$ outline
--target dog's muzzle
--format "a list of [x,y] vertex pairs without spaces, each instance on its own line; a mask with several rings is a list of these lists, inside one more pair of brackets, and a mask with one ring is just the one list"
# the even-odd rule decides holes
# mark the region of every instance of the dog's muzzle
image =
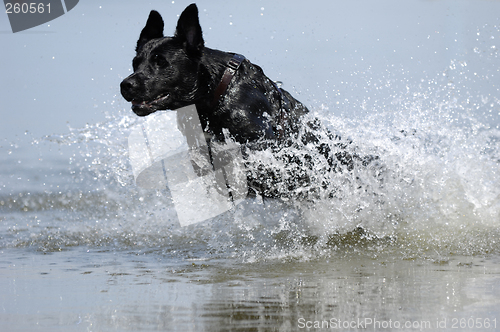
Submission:
[[122,81],[120,85],[121,93],[125,100],[132,103],[132,110],[139,116],[145,116],[154,112],[160,109],[165,109],[166,102],[168,101],[170,94],[165,93],[161,94],[156,97],[151,99],[142,97],[145,95],[143,84],[139,84],[139,79],[136,73],[134,73]]
[[135,74],[133,74],[123,80],[120,85],[120,90],[122,95],[126,101],[131,102],[132,102],[139,93],[139,84],[137,83],[137,79],[135,78]]

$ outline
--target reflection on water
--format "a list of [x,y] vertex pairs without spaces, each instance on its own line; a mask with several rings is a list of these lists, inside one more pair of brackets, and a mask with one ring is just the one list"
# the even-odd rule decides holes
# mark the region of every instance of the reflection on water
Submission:
[[229,260],[165,262],[163,255],[141,255],[136,253],[74,250],[46,255],[34,255],[29,252],[9,250],[3,252],[0,279],[4,293],[0,318],[4,330],[23,330],[34,326],[47,331],[62,327],[67,331],[88,330],[92,331],[111,330],[227,331],[282,331],[313,330],[321,323],[324,329],[365,330],[397,330],[397,326],[411,326],[405,330],[437,330],[437,323],[449,330],[463,319],[480,318],[483,325],[487,318],[492,327],[500,317],[500,267],[498,259],[457,257],[441,261],[417,260],[403,260],[387,256],[375,259],[362,254],[354,254],[325,261],[244,264],[239,267]]

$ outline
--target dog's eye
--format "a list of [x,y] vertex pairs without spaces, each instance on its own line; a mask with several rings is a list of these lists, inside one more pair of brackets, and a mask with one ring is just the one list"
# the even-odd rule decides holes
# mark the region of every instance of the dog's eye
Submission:
[[156,54],[155,56],[154,54],[153,60],[156,65],[160,67],[167,67],[169,64],[165,57],[164,56],[160,54]]

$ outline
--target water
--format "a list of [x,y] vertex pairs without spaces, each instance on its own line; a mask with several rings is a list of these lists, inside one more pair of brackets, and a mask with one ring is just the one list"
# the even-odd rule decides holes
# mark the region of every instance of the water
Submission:
[[[309,330],[498,330],[500,322],[499,300],[500,296],[500,117],[498,47],[500,21],[487,15],[497,9],[496,3],[483,3],[472,30],[459,19],[440,31],[431,20],[420,22],[425,35],[418,34],[405,62],[396,57],[388,65],[377,56],[388,56],[370,31],[360,40],[347,23],[337,26],[358,50],[340,61],[343,69],[334,73],[336,64],[300,82],[295,64],[313,47],[321,54],[340,44],[325,40],[329,32],[304,30],[309,36],[271,33],[272,45],[250,50],[247,41],[217,39],[213,30],[221,34],[216,17],[248,34],[252,25],[233,11],[202,3],[199,8],[214,45],[227,43],[248,53],[263,54],[270,65],[267,73],[299,87],[296,96],[306,102],[325,127],[353,142],[349,148],[361,155],[375,155],[378,167],[358,168],[353,172],[324,173],[320,169],[306,170],[317,183],[327,182],[328,186],[316,193],[314,200],[248,198],[234,209],[199,224],[181,228],[168,190],[145,190],[135,185],[128,153],[128,136],[135,126],[145,120],[135,117],[115,92],[97,94],[101,120],[79,124],[80,114],[71,119],[79,125],[57,131],[57,123],[40,126],[16,137],[9,132],[18,124],[13,120],[1,145],[0,194],[0,272],[1,294],[0,325],[5,331],[63,330],[280,331]],[[249,12],[293,29],[274,5],[243,5]],[[250,155],[250,159],[285,174],[291,168],[267,150]],[[286,37],[308,47],[273,66],[274,47],[290,48]],[[102,16],[136,10],[134,5],[112,5]],[[322,156],[306,146],[286,151],[298,156],[305,148],[320,166]],[[143,21],[130,27],[130,50]],[[97,9],[80,3],[72,12],[94,13]],[[130,65],[131,56],[124,54],[107,60]],[[185,4],[172,3],[170,9],[173,20]],[[5,94],[7,111],[15,106],[18,99]],[[412,4],[422,13],[434,9],[431,4]],[[450,43],[440,47],[433,42],[443,34]],[[106,79],[97,79],[117,88],[120,78]],[[453,47],[457,50],[431,60],[434,54]],[[453,14],[459,16],[468,5],[462,1]],[[28,46],[41,42],[24,35]],[[31,89],[57,96],[50,88]],[[82,88],[83,94],[96,95],[92,88]],[[61,94],[61,104],[73,97]],[[71,117],[64,108],[59,117]],[[400,13],[402,9],[392,5],[391,10]],[[295,15],[284,8],[282,14]],[[162,8],[157,3],[147,8]],[[400,23],[389,21],[385,27]],[[304,8],[304,18],[311,14]]]

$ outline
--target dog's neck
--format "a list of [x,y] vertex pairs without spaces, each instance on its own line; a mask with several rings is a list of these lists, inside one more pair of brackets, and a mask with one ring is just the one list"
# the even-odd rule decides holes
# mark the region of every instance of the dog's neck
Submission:
[[200,60],[200,70],[206,72],[209,76],[210,87],[209,88],[209,93],[213,94],[222,78],[227,67],[229,60],[233,57],[234,53],[230,53],[218,50],[211,49],[206,47],[204,47]]
[[239,54],[235,53],[232,58],[228,61],[222,77],[220,81],[213,94],[213,99],[211,103],[211,108],[214,109],[218,106],[221,98],[225,93],[229,84],[242,63],[245,59],[245,57]]
[[228,67],[228,64],[235,54],[212,49],[205,47],[202,53],[199,64],[199,73],[200,77],[199,82],[208,82],[207,86],[202,86],[198,87],[199,97],[196,103],[198,111],[202,114],[212,112],[217,106],[214,101],[215,98],[219,99],[222,95],[222,94],[217,97],[218,93],[217,90],[224,76],[225,71]]

